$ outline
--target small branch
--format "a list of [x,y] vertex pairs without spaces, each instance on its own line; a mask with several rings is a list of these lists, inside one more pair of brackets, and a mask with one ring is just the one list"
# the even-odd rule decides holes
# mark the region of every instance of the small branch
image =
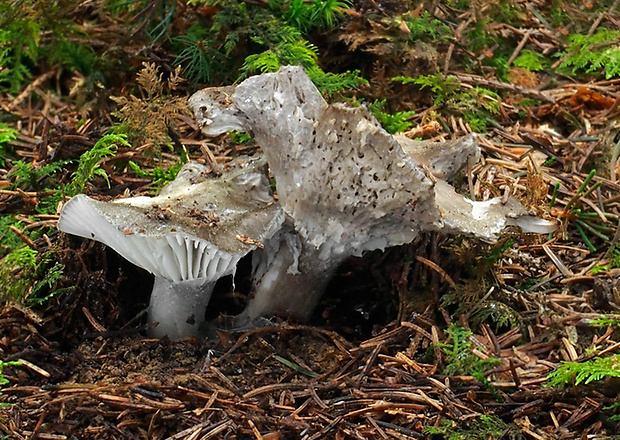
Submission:
[[552,104],[556,102],[554,98],[540,91],[494,80],[484,78],[480,76],[457,73],[451,73],[455,78],[461,82],[475,86],[489,87],[492,88],[506,90],[541,100]]
[[16,227],[10,224],[9,228],[12,232],[16,234],[22,241],[32,249],[36,251],[37,249],[36,244],[27,236],[20,230]]
[[609,11],[603,12],[601,12],[590,28],[587,33],[587,37],[588,36],[594,35],[593,34],[600,24],[605,16],[609,13],[613,13],[613,12],[617,7],[620,0],[615,0],[613,4],[610,6]]
[[510,66],[517,57],[529,39],[530,37],[530,30],[526,31],[518,45],[513,52],[507,62],[508,65]]

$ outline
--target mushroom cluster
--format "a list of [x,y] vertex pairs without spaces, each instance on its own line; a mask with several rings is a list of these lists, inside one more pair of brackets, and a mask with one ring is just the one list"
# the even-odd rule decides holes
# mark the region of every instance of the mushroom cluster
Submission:
[[[155,335],[179,336],[200,334],[206,304],[215,279],[233,272],[240,258],[252,250],[253,290],[245,310],[236,320],[237,325],[250,325],[259,317],[276,315],[304,320],[308,319],[331,277],[344,259],[369,251],[411,242],[423,230],[465,234],[492,242],[508,223],[536,232],[549,232],[555,225],[529,215],[518,201],[495,199],[479,203],[459,195],[447,182],[469,162],[478,160],[481,154],[474,135],[450,142],[417,142],[387,133],[365,107],[350,108],[342,104],[328,104],[300,67],[286,66],[277,72],[254,76],[233,87],[211,88],[197,92],[189,100],[204,133],[215,136],[234,129],[252,132],[264,157],[215,179],[204,178],[197,164],[190,164],[158,197],[126,199],[104,204],[80,195],[67,203],[61,215],[60,230],[104,242],[129,259],[155,273],[156,281],[148,319],[165,323]],[[274,201],[261,165],[265,160],[275,178],[278,201]],[[159,263],[165,259],[179,262],[173,273],[165,272]],[[205,255],[218,255],[218,263],[205,263]],[[139,251],[126,251],[139,242]],[[166,215],[165,223],[157,216]]]

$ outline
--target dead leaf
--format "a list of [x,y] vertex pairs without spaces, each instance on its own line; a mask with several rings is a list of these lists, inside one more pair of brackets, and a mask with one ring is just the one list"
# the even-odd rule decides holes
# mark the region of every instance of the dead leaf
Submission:
[[597,110],[602,110],[611,108],[615,104],[615,100],[585,87],[580,87],[574,95],[570,97],[567,101],[571,106],[576,107],[584,106],[590,109]]

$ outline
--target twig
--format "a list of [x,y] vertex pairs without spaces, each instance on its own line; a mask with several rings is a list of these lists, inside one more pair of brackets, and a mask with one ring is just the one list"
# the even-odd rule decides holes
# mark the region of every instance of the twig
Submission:
[[442,268],[432,261],[420,256],[415,256],[416,259],[425,265],[433,270],[441,276],[441,278],[453,287],[457,285],[452,279]]
[[613,150],[611,159],[610,164],[610,180],[615,183],[616,181],[616,175],[615,168],[619,158],[620,154],[620,141],[618,141],[615,146]]
[[370,369],[376,360],[380,350],[383,346],[383,343],[379,343],[381,344],[376,345],[368,359],[363,369],[359,375],[357,381],[356,379],[357,386],[360,386],[364,379],[367,375]]
[[475,75],[470,75],[457,72],[451,72],[451,75],[455,76],[458,81],[476,86],[480,86],[506,90],[526,96],[538,99],[552,104],[556,102],[555,98],[546,94],[546,93],[516,85],[511,84],[485,78]]
[[620,0],[615,0],[613,4],[610,7],[608,11],[601,12],[588,31],[587,34],[589,36],[593,35],[593,34],[602,21],[605,16],[609,13],[613,13],[613,11],[617,8],[619,1]]
[[531,30],[527,30],[523,36],[519,43],[509,58],[507,62],[508,65],[510,66],[517,57],[529,39]]
[[35,243],[19,229],[13,225],[9,225],[9,230],[16,234],[27,246],[36,251],[37,247]]
[[24,366],[37,373],[46,378],[50,378],[51,374],[45,370],[30,362],[24,359],[20,358],[19,357],[18,362]]
[[37,78],[24,89],[9,105],[8,108],[9,111],[13,109],[26,99],[30,93],[45,81],[52,77],[56,73],[54,69],[52,69]]

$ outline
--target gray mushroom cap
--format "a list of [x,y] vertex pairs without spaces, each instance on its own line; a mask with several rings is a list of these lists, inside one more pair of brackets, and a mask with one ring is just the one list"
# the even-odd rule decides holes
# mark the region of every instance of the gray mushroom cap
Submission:
[[280,204],[292,223],[290,231],[279,234],[279,241],[269,245],[270,251],[256,254],[255,294],[244,313],[248,319],[273,312],[306,319],[336,267],[348,255],[359,255],[365,251],[411,242],[421,230],[435,230],[472,235],[485,240],[494,240],[511,219],[527,215],[525,210],[515,199],[473,202],[458,194],[442,178],[450,179],[471,159],[477,160],[481,154],[475,136],[443,143],[417,142],[388,134],[365,107],[350,108],[342,104],[328,105],[301,67],[284,66],[276,73],[267,73],[248,78],[233,89],[212,88],[199,91],[189,99],[203,132],[210,135],[218,134],[232,126],[251,131],[264,153],[275,179]]
[[481,151],[477,141],[477,135],[472,133],[460,138],[441,142],[427,141],[417,141],[400,134],[393,135],[394,139],[398,142],[406,155],[413,159],[416,164],[426,166],[434,176],[447,181],[453,180],[458,174],[469,162],[474,163],[478,162],[481,157]]
[[253,160],[241,160],[218,178],[210,178],[206,167],[197,163],[187,163],[181,170],[175,180],[168,185],[155,197],[136,197],[105,202],[82,195],[75,196],[64,205],[57,227],[63,232],[102,242],[131,262],[155,275],[156,281],[149,308],[151,322],[160,318],[175,321],[163,324],[153,334],[157,336],[167,334],[172,337],[196,335],[215,282],[221,277],[234,273],[240,259],[263,243],[279,230],[284,220],[284,215],[271,194],[263,159]]
[[126,259],[156,275],[176,282],[198,278],[216,278],[231,273],[239,259],[276,232],[283,221],[283,216],[269,191],[269,186],[262,168],[264,161],[249,163],[244,167],[234,168],[218,179],[208,178],[207,168],[197,163],[189,163],[184,166],[176,178],[155,197],[136,197],[107,202],[100,201],[79,194],[64,205],[58,225],[60,231],[99,241],[114,249]]

